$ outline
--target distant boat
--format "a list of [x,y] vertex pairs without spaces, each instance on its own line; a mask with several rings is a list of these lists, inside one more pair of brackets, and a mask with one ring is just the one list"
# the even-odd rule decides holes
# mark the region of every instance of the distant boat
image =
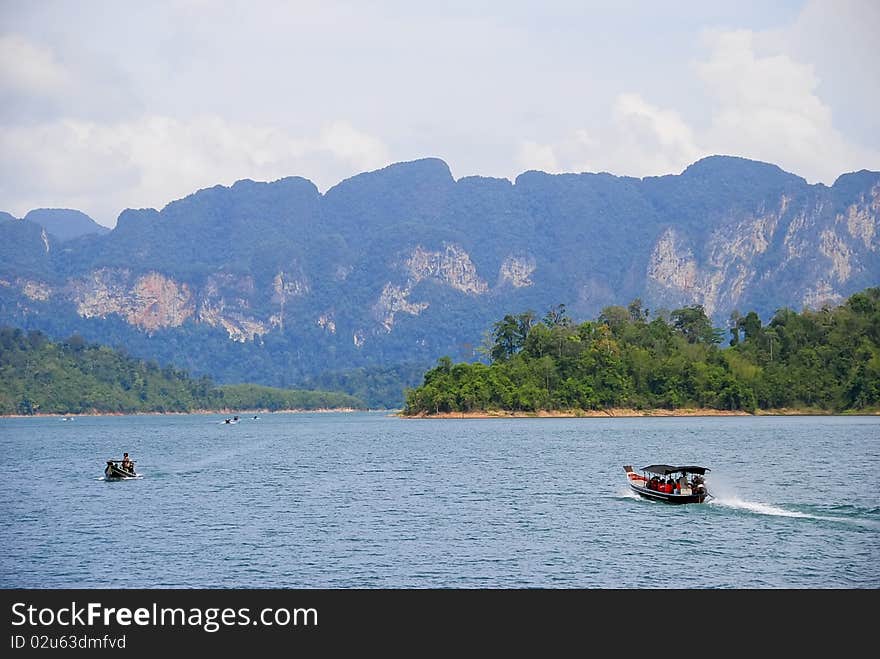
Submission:
[[130,469],[124,469],[122,466],[122,460],[107,459],[104,472],[106,480],[125,480],[139,478],[141,476],[135,472],[135,463],[131,460],[130,464]]
[[234,416],[232,419],[226,418],[224,421],[225,424],[234,424],[238,423],[240,419],[239,418],[238,416]]
[[[677,504],[696,503],[702,503],[711,496],[706,488],[704,476],[710,469],[699,466],[675,466],[658,464],[644,467],[640,470],[642,474],[636,473],[630,464],[624,466],[631,489],[644,498]],[[687,477],[692,474],[691,480]]]

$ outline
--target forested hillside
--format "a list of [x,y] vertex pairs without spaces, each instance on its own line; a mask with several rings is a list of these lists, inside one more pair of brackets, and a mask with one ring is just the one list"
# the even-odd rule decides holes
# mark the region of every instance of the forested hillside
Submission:
[[89,345],[80,336],[73,336],[63,343],[52,343],[41,332],[4,327],[0,329],[0,414],[74,413],[173,412],[228,409],[270,409],[362,408],[365,404],[352,396],[329,392],[287,390],[247,385],[215,387],[209,378],[192,379],[185,371],[168,366],[161,368],[155,363],[130,358],[122,352],[98,345]]
[[640,409],[693,407],[754,412],[760,409],[799,408],[828,411],[876,410],[880,405],[880,288],[871,288],[852,296],[840,307],[800,312],[780,308],[766,326],[754,312],[733,316],[728,336],[714,327],[699,304],[652,317],[637,299],[627,307],[607,306],[596,320],[574,325],[561,305],[550,310],[540,322],[532,311],[508,316],[494,324],[491,339],[486,348],[492,363],[453,363],[447,356],[425,375],[423,385],[406,393],[406,415],[497,410],[525,411],[552,410],[590,410],[624,407]]

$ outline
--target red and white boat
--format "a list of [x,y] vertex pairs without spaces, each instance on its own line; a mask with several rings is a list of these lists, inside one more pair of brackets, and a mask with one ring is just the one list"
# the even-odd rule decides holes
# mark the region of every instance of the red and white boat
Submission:
[[661,464],[656,464],[641,468],[641,473],[635,472],[630,464],[624,466],[631,489],[644,498],[678,504],[691,503],[702,503],[711,497],[706,487],[704,476],[710,469],[699,466],[676,466]]

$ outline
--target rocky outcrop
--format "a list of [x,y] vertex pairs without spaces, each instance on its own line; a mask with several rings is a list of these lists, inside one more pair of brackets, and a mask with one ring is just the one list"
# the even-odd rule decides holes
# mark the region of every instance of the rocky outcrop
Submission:
[[818,281],[816,285],[808,288],[803,294],[801,298],[802,303],[806,308],[818,309],[826,305],[831,306],[838,304],[843,300],[843,296],[835,290],[833,286],[827,281]]
[[273,294],[272,301],[279,304],[283,304],[293,298],[308,295],[310,291],[310,286],[308,280],[300,269],[297,274],[293,274],[283,271],[278,272],[273,279]]
[[[179,327],[189,319],[211,326],[223,326],[232,340],[242,342],[269,332],[269,324],[249,316],[242,311],[249,306],[249,297],[254,291],[254,281],[248,277],[238,278],[230,274],[220,273],[209,278],[200,294],[196,296],[189,285],[155,272],[136,277],[127,269],[102,268],[94,271],[89,276],[69,281],[66,291],[75,302],[78,314],[86,318],[105,317],[111,314],[120,315],[130,324],[150,333],[163,328]],[[228,301],[223,292],[231,290],[237,294]]]
[[384,287],[373,309],[374,316],[386,332],[391,332],[394,325],[395,314],[401,312],[413,315],[417,315],[430,305],[426,303],[412,303],[408,300],[411,284],[404,288],[394,285],[389,282]]
[[430,306],[428,302],[411,302],[409,298],[415,286],[423,281],[432,281],[468,295],[479,295],[489,291],[488,284],[477,275],[476,268],[467,252],[456,244],[444,244],[443,249],[438,251],[429,251],[417,245],[403,261],[403,269],[408,277],[402,286],[391,282],[386,283],[372,309],[373,316],[386,332],[391,332],[395,322],[395,314],[403,312],[412,315],[418,315]]
[[876,240],[878,220],[880,216],[880,184],[873,186],[868,195],[863,195],[858,202],[849,206],[846,213],[836,216],[837,223],[845,223],[848,232],[851,237],[861,241],[868,250],[876,251],[878,245]]
[[653,289],[656,297],[666,300],[671,300],[673,304],[692,304],[703,295],[702,284],[703,276],[700,272],[692,248],[687,240],[671,227],[664,231],[651,252],[646,272],[649,290]]
[[336,325],[332,311],[319,315],[317,321],[317,325],[330,334],[336,334]]
[[850,277],[853,267],[852,262],[853,258],[853,254],[844,240],[832,230],[826,229],[820,233],[819,249],[821,253],[831,261],[830,275],[840,283],[846,282]]
[[265,323],[238,311],[225,309],[222,305],[215,307],[208,303],[204,303],[200,309],[198,319],[201,322],[214,327],[222,327],[227,333],[231,340],[241,343],[252,340],[269,332],[271,328],[271,323]]
[[664,230],[653,247],[646,270],[648,298],[667,305],[702,304],[708,313],[717,317],[743,306],[760,291],[760,286],[771,286],[773,281],[795,279],[804,283],[788,290],[797,296],[795,306],[814,306],[841,300],[845,296],[843,287],[858,274],[865,272],[865,254],[877,250],[874,244],[879,205],[877,199],[880,186],[875,186],[869,194],[828,221],[829,202],[823,195],[797,203],[784,193],[769,210],[763,203],[754,212],[733,214],[711,232],[702,245],[670,226]]
[[52,290],[50,286],[44,282],[27,280],[22,283],[21,286],[22,293],[29,299],[35,301],[47,301],[52,293]]
[[508,284],[515,288],[521,288],[532,286],[533,282],[530,278],[536,268],[536,261],[533,257],[526,255],[518,255],[520,256],[509,255],[502,263],[499,272],[499,286]]
[[476,268],[467,252],[459,246],[454,244],[444,244],[444,248],[439,251],[429,251],[420,246],[415,247],[409,257],[405,262],[405,266],[410,278],[409,284],[413,285],[423,280],[430,279],[446,285],[461,292],[472,295],[478,295],[488,292],[488,284],[477,275]]
[[[253,276],[219,271],[208,278],[199,296],[199,308],[197,321],[213,327],[223,327],[231,340],[242,343],[266,334],[274,327],[283,327],[283,315],[279,314],[276,320],[274,316],[266,320],[257,319],[251,311],[252,302],[257,292],[257,286]],[[284,285],[280,286],[283,302]],[[281,274],[275,278],[276,284]]]
[[88,276],[70,281],[68,287],[79,314],[84,317],[106,317],[111,314],[119,314],[130,324],[149,332],[162,328],[180,326],[195,313],[195,305],[190,288],[186,283],[181,284],[159,273],[151,272],[133,279],[129,270],[103,268],[94,271]]
[[162,328],[180,326],[194,313],[194,307],[190,287],[185,283],[179,283],[158,273],[149,273],[137,279],[131,291],[131,296],[122,303],[129,303],[127,313],[129,322],[149,332]]

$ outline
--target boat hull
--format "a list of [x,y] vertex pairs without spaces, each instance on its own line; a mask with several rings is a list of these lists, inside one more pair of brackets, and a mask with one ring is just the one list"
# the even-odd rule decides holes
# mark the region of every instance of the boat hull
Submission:
[[667,493],[649,489],[631,482],[629,484],[632,490],[644,498],[674,504],[703,503],[709,497],[705,490],[685,495],[681,494]]
[[138,478],[138,474],[122,470],[121,468],[114,465],[108,465],[104,470],[106,480],[119,480],[134,479]]

